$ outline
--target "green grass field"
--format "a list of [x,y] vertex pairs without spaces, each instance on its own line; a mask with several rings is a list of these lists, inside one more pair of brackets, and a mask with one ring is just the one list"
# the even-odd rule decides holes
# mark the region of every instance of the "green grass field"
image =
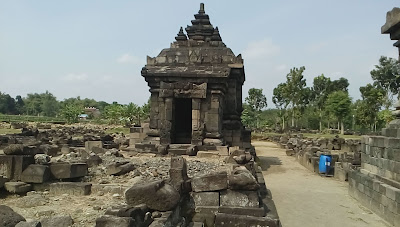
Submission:
[[0,122],[40,122],[47,123],[45,122],[52,123],[65,123],[65,120],[61,118],[50,117],[38,116],[20,115],[8,115],[0,114]]
[[[335,134],[317,134],[307,133],[303,133],[303,136],[309,138],[322,138],[320,137],[328,138],[332,138],[336,136]],[[261,138],[267,136],[279,136],[284,135],[284,134],[269,132],[267,133],[254,133],[253,137],[256,138],[254,139]],[[361,139],[361,136],[355,135],[339,135],[339,137],[347,139]]]
[[21,129],[6,129],[0,128],[0,135],[10,134],[21,133]]

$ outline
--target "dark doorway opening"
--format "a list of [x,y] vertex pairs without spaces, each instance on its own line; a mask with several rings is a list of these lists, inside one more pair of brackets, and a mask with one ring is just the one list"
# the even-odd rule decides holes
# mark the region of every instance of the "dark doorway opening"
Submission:
[[175,114],[174,119],[175,125],[174,130],[175,128],[175,133],[173,143],[180,144],[190,144],[191,142],[192,126],[192,99],[186,98],[178,98],[176,99],[175,100]]

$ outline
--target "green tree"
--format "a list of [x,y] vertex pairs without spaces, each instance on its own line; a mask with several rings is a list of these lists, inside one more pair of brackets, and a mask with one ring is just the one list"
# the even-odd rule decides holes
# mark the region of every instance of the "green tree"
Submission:
[[124,106],[122,112],[123,110],[123,116],[127,121],[130,124],[128,125],[133,125],[138,123],[137,118],[138,120],[138,115],[140,115],[141,108],[137,105],[131,102],[127,105]]
[[299,68],[294,68],[290,70],[286,77],[287,79],[284,95],[288,99],[292,109],[292,127],[296,126],[295,125],[295,118],[299,117],[301,112],[300,110],[301,106],[303,106],[309,101],[307,101],[309,93],[305,88],[306,88],[306,79],[304,79],[303,72],[305,71],[305,67],[303,66]]
[[3,93],[0,92],[0,113],[7,114],[16,114],[16,110],[15,101],[9,94]]
[[67,122],[68,123],[74,123],[78,122],[79,118],[79,115],[83,112],[83,108],[81,106],[73,104],[66,104],[61,110],[61,114],[63,117]]
[[337,118],[341,125],[341,134],[344,134],[344,125],[343,121],[346,116],[351,112],[351,100],[347,92],[341,91],[337,91],[330,94],[327,99],[326,106],[327,110],[331,113]]
[[16,95],[15,102],[15,106],[17,114],[23,114],[25,110],[25,104],[21,96],[19,94],[17,97]]
[[104,113],[104,117],[108,120],[110,124],[116,124],[120,123],[123,118],[123,106],[115,102],[114,103],[105,107]]
[[59,110],[59,103],[54,95],[47,91],[45,93],[41,94],[40,93],[41,103],[41,109],[44,116],[55,117]]
[[256,115],[254,109],[251,108],[247,103],[243,103],[243,109],[241,118],[244,125],[250,128],[252,128],[256,127]]
[[313,81],[312,94],[312,98],[313,102],[317,109],[319,117],[319,130],[322,131],[322,114],[324,110],[325,104],[325,103],[330,92],[332,82],[331,81],[329,77],[325,77],[323,73],[319,76],[315,77]]
[[336,91],[341,91],[348,92],[348,88],[349,84],[348,80],[345,78],[342,77],[337,80],[332,81],[330,85],[330,93]]
[[385,109],[389,109],[392,105],[393,101],[393,96],[399,94],[400,80],[400,66],[399,62],[395,59],[383,56],[381,56],[379,60],[379,64],[375,65],[375,69],[370,72],[372,78],[374,82],[374,85],[380,87],[385,90],[385,100],[384,105]]
[[267,107],[267,100],[264,94],[263,93],[263,89],[250,88],[248,92],[248,96],[245,99],[245,100],[250,108],[254,111],[256,119],[256,125],[257,129],[259,127],[260,117],[261,110]]
[[358,121],[361,125],[365,127],[369,126],[371,130],[376,131],[376,126],[378,119],[378,114],[380,110],[385,99],[385,90],[380,87],[376,87],[368,83],[365,87],[360,87],[361,96],[362,100],[359,101],[358,106],[356,113]]
[[279,110],[279,118],[281,119],[282,123],[282,128],[283,130],[287,127],[284,126],[286,125],[285,121],[285,117],[286,109],[289,104],[289,100],[287,99],[286,90],[286,83],[280,83],[273,91],[273,95],[272,100],[273,102]]

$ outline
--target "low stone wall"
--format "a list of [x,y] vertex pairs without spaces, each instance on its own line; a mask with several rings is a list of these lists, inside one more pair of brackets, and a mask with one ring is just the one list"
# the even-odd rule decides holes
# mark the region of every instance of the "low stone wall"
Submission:
[[396,226],[400,226],[400,142],[400,138],[396,138],[389,132],[398,130],[389,128],[382,131],[383,136],[364,136],[362,139],[361,167],[349,173],[349,194],[359,201],[364,205],[380,216],[391,224]]

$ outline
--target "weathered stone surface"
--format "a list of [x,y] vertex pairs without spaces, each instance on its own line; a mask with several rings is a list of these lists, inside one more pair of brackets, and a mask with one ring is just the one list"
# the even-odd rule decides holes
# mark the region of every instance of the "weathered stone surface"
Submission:
[[218,210],[219,213],[233,214],[238,215],[246,215],[250,216],[261,217],[265,216],[266,212],[265,213],[264,207],[259,207],[261,208],[255,207],[257,208],[251,207],[236,207],[220,206]]
[[223,191],[220,193],[220,205],[223,206],[244,207],[259,207],[259,197],[257,192],[255,191],[239,191],[229,190],[230,189]]
[[188,147],[186,151],[186,154],[190,156],[196,156],[198,152],[198,147],[194,145],[192,145]]
[[51,159],[52,158],[48,155],[44,154],[36,154],[34,157],[36,165],[37,164],[43,165],[46,164],[46,165],[50,163]]
[[215,191],[227,189],[228,186],[227,181],[227,173],[225,172],[215,172],[217,173],[203,174],[205,175],[196,176],[192,178],[192,188],[194,192],[211,191]]
[[12,210],[10,207],[4,205],[0,205],[0,226],[5,227],[13,227],[17,224],[22,221],[25,221],[25,218],[20,215]]
[[141,204],[145,204],[151,209],[162,211],[166,211],[171,210],[178,204],[180,197],[179,193],[170,185],[165,183],[164,181],[154,181],[154,182],[139,184],[135,185],[129,189],[125,192],[125,196],[127,204],[133,206]]
[[13,158],[12,156],[4,155],[0,155],[0,175],[1,175],[9,179],[11,179],[13,175]]
[[215,222],[215,226],[222,227],[278,227],[280,223],[276,220],[265,217],[256,217],[241,215],[235,215],[229,214],[217,213],[216,215]]
[[35,155],[38,151],[35,146],[26,146],[22,144],[11,144],[9,145],[3,149],[4,154],[9,155]]
[[107,166],[107,174],[112,175],[117,175],[115,176],[123,175],[130,172],[135,169],[135,167],[132,163],[128,162],[116,162]]
[[103,162],[103,160],[97,155],[91,155],[85,160],[84,161],[88,166],[90,168],[96,166],[97,166]]
[[4,187],[8,192],[18,194],[24,194],[29,191],[31,190],[32,186],[23,182],[6,182],[4,186]]
[[104,215],[96,219],[96,227],[131,227],[136,226],[133,219],[130,217],[120,217],[108,215]]
[[92,152],[92,149],[95,148],[103,148],[103,142],[101,141],[86,141],[85,144],[85,149],[88,153]]
[[43,183],[47,181],[50,177],[50,172],[49,167],[44,165],[32,164],[33,165],[29,165],[23,172],[21,176],[21,181],[28,183]]
[[46,217],[42,219],[41,220],[42,227],[53,227],[57,226],[58,227],[67,227],[72,226],[74,222],[70,215],[66,216],[60,216]]
[[76,182],[57,182],[59,183],[54,183],[50,184],[50,193],[53,194],[57,195],[66,194],[79,196],[84,195],[89,195],[91,192],[91,188],[92,184],[90,183]]
[[28,222],[22,221],[18,223],[15,227],[40,227],[42,226],[40,222],[38,221],[34,221]]
[[8,179],[0,175],[0,189],[3,188],[5,183],[8,182]]
[[231,189],[238,190],[252,190],[254,191],[259,189],[260,187],[255,178],[245,167],[241,167],[243,168],[238,168],[233,171],[231,175],[230,174],[228,178],[229,186],[227,186]]
[[22,172],[26,168],[31,164],[34,164],[34,160],[33,156],[27,155],[0,155],[0,175],[4,176],[7,178],[11,180],[20,180]]
[[82,177],[87,175],[88,171],[88,167],[86,163],[53,163],[50,165],[50,169],[52,177],[56,179],[66,179]]
[[219,192],[192,192],[191,195],[194,201],[196,207],[201,206],[219,206]]
[[171,166],[169,171],[170,181],[171,185],[179,192],[183,189],[188,189],[183,187],[183,183],[187,181],[189,179],[187,175],[187,164],[185,159],[181,157],[171,157]]
[[9,155],[21,155],[25,153],[23,153],[24,151],[24,145],[22,144],[11,144],[9,145],[3,149],[4,154]]

